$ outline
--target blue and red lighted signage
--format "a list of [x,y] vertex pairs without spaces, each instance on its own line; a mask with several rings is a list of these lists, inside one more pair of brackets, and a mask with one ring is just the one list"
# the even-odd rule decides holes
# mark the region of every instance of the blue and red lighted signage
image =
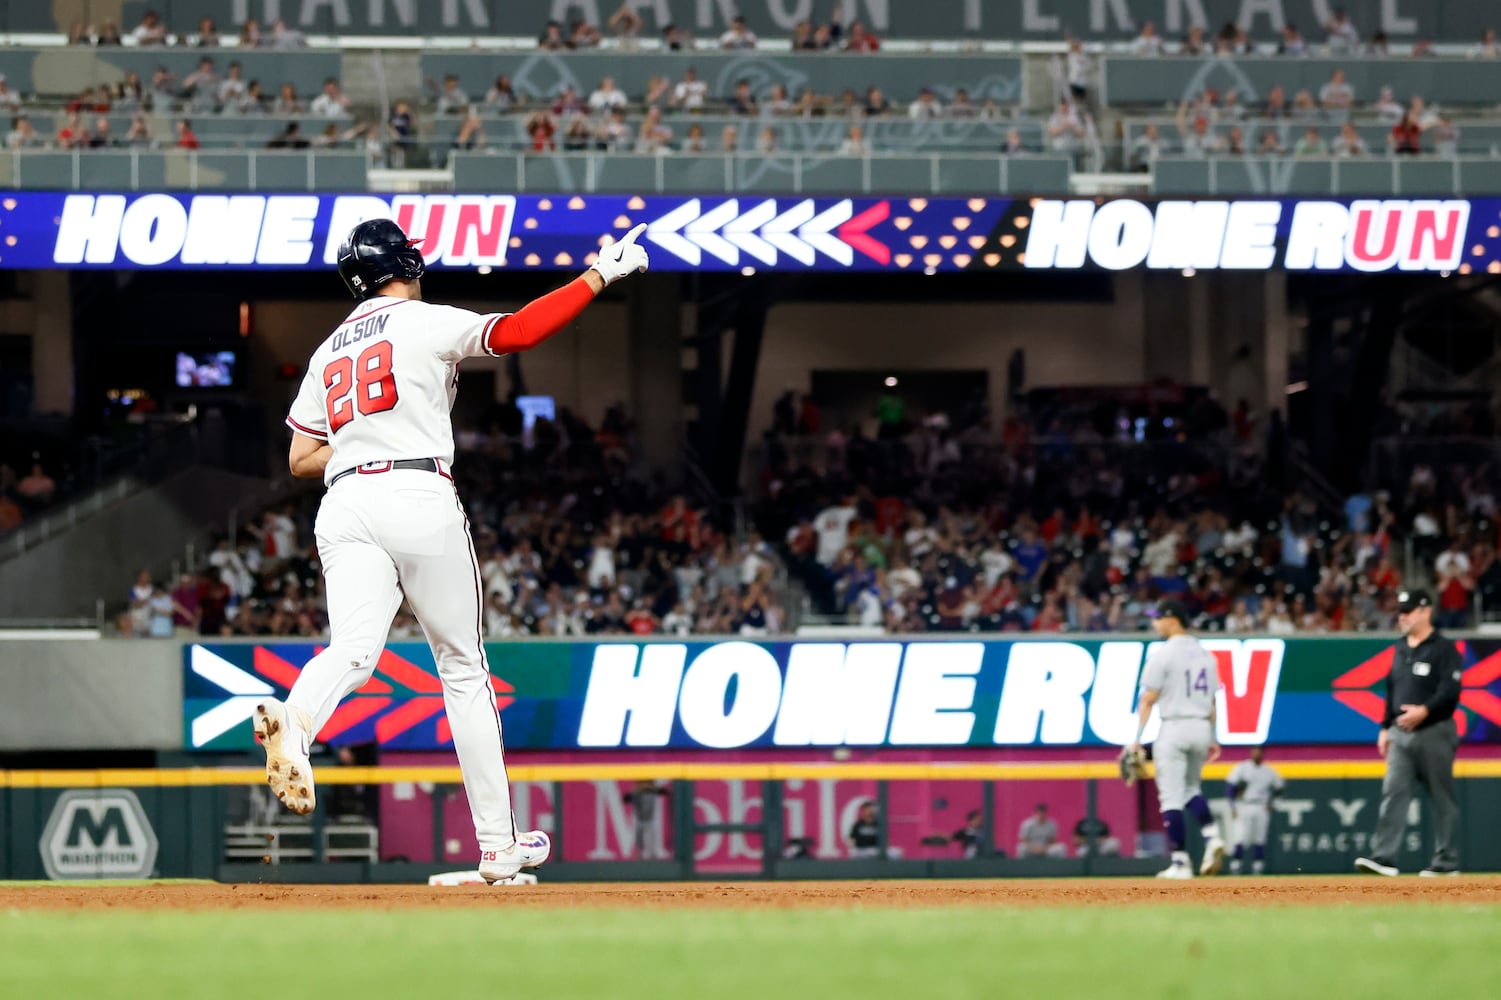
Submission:
[[18,192],[0,200],[0,268],[322,269],[332,267],[339,242],[356,223],[372,217],[393,217],[417,238],[431,267],[525,270],[576,270],[588,266],[601,246],[643,222],[654,269],[668,271],[951,272],[965,270],[1281,270],[1311,272],[1501,272],[1501,199],[1105,200],[906,198],[709,197],[597,195],[373,195]]
[[[486,646],[508,747],[531,749],[737,749],[1067,747],[1124,744],[1135,735],[1137,690],[1143,665],[1158,644],[1141,639],[967,640],[592,642],[513,641]],[[1203,639],[1219,665],[1218,738],[1222,744],[1373,744],[1384,709],[1384,678],[1390,667],[1392,643],[1384,638],[1220,638]],[[245,749],[252,746],[249,720],[259,699],[284,695],[318,647],[308,643],[190,645],[185,650],[185,746],[194,749]],[[432,652],[421,643],[398,643],[384,650],[371,681],[339,707],[320,735],[334,743],[375,742],[392,749],[430,750],[452,746]],[[1465,666],[1458,719],[1466,741],[1501,742],[1501,642],[1468,639],[1460,645]]]

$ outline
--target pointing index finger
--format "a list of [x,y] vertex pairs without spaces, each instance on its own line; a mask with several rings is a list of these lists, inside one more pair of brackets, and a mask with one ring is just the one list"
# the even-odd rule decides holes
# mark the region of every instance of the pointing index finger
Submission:
[[624,237],[623,242],[632,243],[636,242],[641,235],[647,228],[645,222],[637,225]]

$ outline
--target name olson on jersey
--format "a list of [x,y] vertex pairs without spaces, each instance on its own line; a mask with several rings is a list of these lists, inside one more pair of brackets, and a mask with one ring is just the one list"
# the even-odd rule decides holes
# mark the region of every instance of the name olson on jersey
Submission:
[[[686,745],[714,748],[820,746],[1073,745],[1085,742],[1124,744],[1134,737],[1136,692],[1143,663],[1156,645],[1135,641],[1103,642],[1096,653],[1069,642],[1018,642],[1007,645],[960,642],[795,643],[785,648],[733,641],[710,645],[689,661],[686,644],[606,644],[596,647],[577,738],[579,747],[658,747]],[[1216,658],[1221,683],[1216,724],[1223,744],[1259,744],[1267,739],[1284,655],[1282,640],[1205,640],[1204,645]],[[996,705],[993,728],[980,733],[978,705]],[[1150,741],[1158,727],[1154,717],[1146,735]],[[783,665],[776,649],[787,649]]]
[[342,329],[334,335],[330,350],[335,351],[383,335],[390,317],[385,314],[376,314],[357,321],[350,325],[348,329]]
[[1278,265],[1278,243],[1287,206],[1293,211],[1286,229],[1282,266],[1290,270],[1445,271],[1459,268],[1466,244],[1471,204],[1463,200],[1362,200],[1347,204],[1331,201],[1166,201],[1150,204],[1122,198],[1108,202],[1039,200],[1030,219],[1025,266],[1034,269],[1074,269],[1091,266],[1109,270],[1147,269],[1223,269],[1268,270]]
[[422,239],[419,246],[427,263],[448,266],[504,266],[515,210],[514,196],[401,195],[388,199],[365,195],[322,197],[311,195],[74,195],[65,198],[53,254],[54,263],[65,265],[212,266],[257,265],[275,267],[300,267],[318,263],[335,265],[339,244],[352,227],[371,218],[393,217],[406,232]]

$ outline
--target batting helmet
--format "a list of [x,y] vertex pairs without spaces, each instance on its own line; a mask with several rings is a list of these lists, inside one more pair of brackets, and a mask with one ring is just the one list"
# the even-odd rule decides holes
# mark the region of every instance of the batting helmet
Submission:
[[417,280],[423,275],[425,268],[422,255],[397,223],[387,218],[361,222],[347,236],[338,251],[338,272],[351,292],[358,300],[368,298],[387,282],[394,279]]

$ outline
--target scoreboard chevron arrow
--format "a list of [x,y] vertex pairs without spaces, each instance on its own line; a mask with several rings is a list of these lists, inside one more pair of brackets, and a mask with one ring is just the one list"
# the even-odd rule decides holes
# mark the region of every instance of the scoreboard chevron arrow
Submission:
[[814,265],[816,258],[816,250],[793,235],[793,230],[807,223],[815,214],[814,204],[810,199],[799,203],[764,226],[762,232],[766,240],[779,249],[810,267]]
[[847,199],[826,210],[798,230],[798,236],[809,244],[846,267],[853,266],[854,254],[853,249],[836,236],[830,235],[830,231],[853,218],[853,202]]
[[648,226],[646,237],[659,246],[690,264],[697,266],[701,263],[702,254],[698,246],[684,238],[679,231],[701,215],[700,200],[692,199]]
[[193,672],[231,695],[194,719],[191,724],[191,743],[194,748],[204,746],[217,737],[251,718],[257,705],[267,696],[275,694],[275,689],[260,678],[238,667],[202,646],[194,645],[190,651],[190,666]]
[[776,199],[767,199],[742,213],[740,200],[731,198],[705,212],[701,199],[691,199],[648,225],[647,239],[693,266],[702,265],[705,253],[729,266],[739,266],[742,253],[768,266],[776,266],[781,252],[807,267],[814,266],[820,253],[844,267],[853,267],[856,250],[881,264],[890,263],[890,249],[866,232],[889,217],[889,203],[883,202],[855,217],[852,199],[841,200],[820,212],[812,199],[802,199],[781,210]]
[[777,216],[776,200],[768,199],[724,227],[724,236],[730,243],[769,266],[775,266],[778,258],[776,248],[755,233]]
[[[320,741],[329,743],[374,740],[382,746],[401,745],[412,740],[418,726],[424,730],[418,742],[448,745],[453,737],[446,718],[440,718],[445,708],[443,684],[434,667],[421,666],[387,647],[377,661],[374,675],[352,696],[342,702],[316,735]],[[212,687],[212,691],[193,696],[196,714],[190,721],[189,742],[193,748],[207,747],[251,720],[256,706],[267,697],[282,697],[295,684],[302,669],[287,658],[299,663],[322,651],[323,646],[298,644],[227,648],[196,645],[189,647],[188,666],[191,673]],[[493,673],[489,678],[498,711],[515,701],[515,687]]]
[[685,232],[687,238],[707,252],[729,265],[736,266],[739,262],[739,249],[719,235],[717,231],[735,221],[740,214],[737,200],[731,199],[687,225]]

